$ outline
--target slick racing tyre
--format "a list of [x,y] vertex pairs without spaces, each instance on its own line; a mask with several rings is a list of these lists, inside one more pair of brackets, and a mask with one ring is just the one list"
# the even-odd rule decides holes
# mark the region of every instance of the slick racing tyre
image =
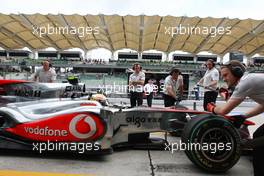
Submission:
[[241,140],[240,136],[238,132],[232,124],[227,120],[222,117],[217,116],[212,114],[205,114],[201,115],[198,115],[194,117],[188,122],[184,128],[181,140],[186,147],[185,152],[187,156],[195,165],[204,170],[210,172],[217,173],[224,172],[231,168],[236,164],[240,157],[241,151]]

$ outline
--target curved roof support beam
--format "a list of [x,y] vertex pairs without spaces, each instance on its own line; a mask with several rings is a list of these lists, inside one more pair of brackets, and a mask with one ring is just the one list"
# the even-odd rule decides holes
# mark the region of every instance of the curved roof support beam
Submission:
[[17,20],[15,18],[14,20],[13,17],[9,17],[13,19],[12,20],[13,21],[9,21],[1,24],[1,26],[3,26],[8,25],[8,24],[17,22]]
[[159,34],[160,29],[162,21],[163,21],[163,17],[160,17],[160,19],[157,31],[156,32],[154,43],[153,48],[153,50],[156,46],[157,41]]
[[[243,31],[248,31],[248,29],[240,26],[236,26],[235,28],[237,28]],[[240,23],[242,20],[239,20]]]
[[[63,22],[64,26],[71,27],[71,26],[67,21],[65,18],[65,16],[61,14],[58,15],[58,16],[62,22]],[[78,41],[81,46],[83,50],[87,50],[86,46],[85,46],[80,38],[77,33],[73,36],[75,36],[76,41]]]
[[122,17],[122,26],[124,34],[124,40],[126,49],[127,47],[127,43],[126,30],[124,19],[123,15]]
[[[20,18],[22,19],[23,23],[22,22],[23,26],[26,26],[24,27],[28,28],[32,30],[32,27],[36,25],[32,23],[24,14],[20,14]],[[56,49],[59,50],[62,49],[57,45],[55,44],[53,40],[50,39],[47,35],[43,35],[43,38],[49,42],[52,46],[50,46]],[[37,38],[43,43],[43,45],[47,46],[48,47],[40,38],[36,37]]]
[[[153,43],[153,41],[151,40],[147,40],[149,41],[145,41],[144,44]],[[168,44],[162,41],[158,42],[166,45]],[[190,41],[190,43],[191,43],[191,42]]]
[[130,49],[134,51],[138,52],[136,48],[128,47],[130,48],[122,47],[118,47],[115,52],[119,50],[126,49]]
[[[126,30],[126,33],[134,35],[134,36],[138,37],[138,35],[136,33],[132,32],[130,32]],[[111,34],[111,36],[113,36],[124,32],[122,31],[118,32],[116,32]]]
[[10,49],[7,47],[9,46],[7,46],[3,43],[0,41],[0,47],[6,50]]
[[3,26],[0,30],[1,32],[7,36],[8,36],[12,39],[14,40],[21,45],[27,47],[31,50],[35,49],[34,47],[22,38],[16,34],[9,30],[4,27]]
[[143,45],[142,47],[143,43],[143,39],[144,27],[144,15],[140,15],[140,19],[139,34],[140,34],[139,37],[139,41],[138,52],[141,53],[142,51]]
[[147,33],[143,36],[148,37],[146,36],[151,35],[155,34],[156,36],[157,32],[157,31],[153,32]]
[[[69,39],[64,35],[66,34],[61,33],[61,34],[71,47],[73,47],[73,45]],[[50,19],[48,15],[45,15],[45,18],[49,20],[47,21],[52,24],[52,25],[57,27],[57,24],[56,24]]]
[[[174,44],[175,37],[172,37],[170,41],[166,51],[164,52],[169,52],[171,50],[172,46],[173,42]],[[186,18],[187,17],[181,17],[181,19],[179,23],[179,24],[183,24],[183,23]]]
[[[99,15],[99,16],[101,23],[103,27],[103,29],[106,34],[106,36],[108,40],[109,45],[110,45],[112,53],[114,51],[113,42],[112,41],[107,27],[106,24],[104,17],[104,15],[100,14]],[[98,47],[99,45],[97,41]],[[95,36],[94,37],[96,40]]]
[[[201,47],[202,49],[203,47],[210,39],[211,33],[209,33],[204,39],[197,47],[194,52],[194,54],[196,54],[200,51]],[[223,24],[226,19],[227,18],[225,18],[221,19],[221,20],[218,24],[216,28],[218,28]]]
[[[135,41],[131,40],[127,40],[127,42],[132,42],[130,43],[139,44]],[[123,41],[122,38],[121,40],[117,40],[112,43],[117,43]],[[102,41],[104,41],[103,39]]]
[[[227,45],[221,42],[218,42],[217,45],[221,45],[222,46],[227,47]],[[221,54],[223,53],[218,53]]]
[[[181,47],[180,50],[182,50],[185,46],[187,42],[191,36],[191,35],[193,31],[192,30],[191,34],[189,34],[184,43]],[[202,20],[202,18],[199,18],[199,20],[196,24],[193,29],[194,30]]]
[[[97,39],[96,38],[94,32],[92,32],[92,35],[98,47],[100,47],[100,46]],[[90,27],[90,25],[88,21],[85,17],[84,15],[83,18],[88,27]],[[84,42],[85,42],[85,41],[84,40]],[[88,49],[89,51],[89,48]]]
[[251,52],[249,53],[245,53],[249,56],[254,56],[252,55],[256,54],[264,49],[264,44],[260,46]]
[[[231,49],[235,47],[237,47],[239,51],[240,48],[241,50],[241,47],[253,39],[254,39],[254,37],[263,32],[264,25],[264,21],[262,22],[253,29],[244,35],[236,41],[229,46],[228,48]],[[222,52],[223,53],[227,53],[227,49]]]
[[[219,41],[225,36],[227,35],[223,34],[222,36],[218,38],[218,41],[217,39],[213,45],[211,45],[211,47],[207,50],[211,51],[210,50],[214,51],[211,49],[217,44],[218,44]],[[240,20],[236,22],[231,28],[231,31],[234,27],[234,26],[240,23]],[[221,53],[216,53],[219,54]],[[227,49],[227,48],[226,47],[226,49]]]
[[[85,43],[86,42],[93,41],[97,43],[98,41],[102,41],[108,43],[108,41],[103,39],[89,39],[82,41]],[[98,46],[100,47],[99,44]]]

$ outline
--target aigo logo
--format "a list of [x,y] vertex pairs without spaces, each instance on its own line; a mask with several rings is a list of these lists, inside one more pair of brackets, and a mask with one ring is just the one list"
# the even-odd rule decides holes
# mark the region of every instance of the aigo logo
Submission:
[[[87,139],[91,137],[95,134],[97,129],[96,124],[96,123],[92,117],[86,114],[80,114],[76,116],[74,116],[69,125],[69,130],[71,134],[77,138],[82,139]],[[78,129],[78,125],[81,131],[85,133],[83,133],[79,132]],[[86,123],[86,125],[85,127],[83,123]]]

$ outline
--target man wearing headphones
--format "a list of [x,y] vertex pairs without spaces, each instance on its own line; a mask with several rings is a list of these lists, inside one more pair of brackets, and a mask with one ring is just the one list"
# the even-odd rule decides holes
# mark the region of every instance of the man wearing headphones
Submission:
[[[247,97],[248,97],[255,101],[257,105],[245,114],[245,118],[253,117],[264,112],[264,77],[263,73],[254,73],[244,74],[246,68],[238,61],[233,60],[226,64],[221,67],[221,74],[223,79],[227,84],[229,88],[234,86],[234,91],[232,95],[229,99],[226,104],[220,106],[216,106],[212,103],[209,103],[207,107],[208,111],[218,114],[223,115],[227,114],[236,107]],[[254,176],[264,176],[264,169],[263,165],[264,161],[264,142],[262,140],[263,146],[259,147],[253,147],[253,158]],[[259,137],[264,136],[264,124],[254,132],[253,137],[254,139]]]
[[213,102],[215,103],[217,98],[218,92],[216,91],[218,82],[219,80],[219,73],[217,69],[215,68],[215,64],[213,60],[212,59],[208,59],[206,63],[207,69],[206,73],[205,74],[201,80],[197,83],[197,85],[201,85],[202,84],[204,88],[204,100],[203,105],[205,112],[207,109],[207,104],[211,102]]
[[47,61],[43,61],[42,64],[43,68],[37,70],[34,76],[34,81],[37,81],[37,78],[39,82],[51,83],[55,81],[56,79],[56,73],[51,67],[50,69],[50,65],[49,61],[45,60]]
[[130,98],[131,107],[139,106],[143,104],[143,92],[144,88],[145,76],[144,72],[142,72],[142,69],[139,63],[135,63],[133,66],[134,73],[131,74],[129,78],[129,82]]
[[181,74],[180,76],[180,70],[174,67],[173,67],[170,72],[170,75],[165,78],[164,85],[164,106],[167,107],[174,106],[177,99],[178,93],[181,98],[183,94],[183,78]]

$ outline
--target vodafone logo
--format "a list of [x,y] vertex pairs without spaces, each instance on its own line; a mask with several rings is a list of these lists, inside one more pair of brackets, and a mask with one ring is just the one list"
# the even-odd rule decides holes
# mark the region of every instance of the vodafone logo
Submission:
[[[92,117],[86,114],[80,114],[76,116],[71,120],[69,127],[69,130],[71,134],[77,138],[82,139],[86,139],[92,137],[96,132],[96,123]],[[80,128],[82,129],[82,132],[81,132],[78,130],[76,130]]]

